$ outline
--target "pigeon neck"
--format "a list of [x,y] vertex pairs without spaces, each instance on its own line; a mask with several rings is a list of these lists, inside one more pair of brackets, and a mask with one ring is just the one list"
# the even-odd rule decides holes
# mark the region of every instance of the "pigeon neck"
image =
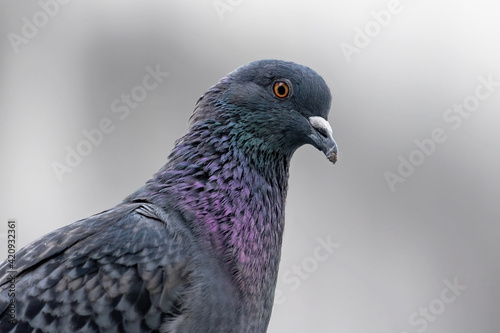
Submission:
[[272,299],[279,264],[284,218],[284,208],[287,189],[289,161],[291,157],[262,147],[252,147],[247,140],[245,145],[240,144],[232,128],[212,121],[207,121],[198,125],[194,125],[188,133],[178,141],[170,157],[170,161],[147,185],[150,189],[149,193],[167,193],[177,201],[176,206],[187,216],[191,216],[192,227],[202,238],[210,249],[215,251],[222,263],[235,278],[245,294],[261,295],[260,299]]

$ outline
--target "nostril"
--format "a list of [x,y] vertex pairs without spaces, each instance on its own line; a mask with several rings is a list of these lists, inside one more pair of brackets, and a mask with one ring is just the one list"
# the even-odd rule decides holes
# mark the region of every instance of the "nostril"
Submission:
[[319,131],[319,135],[320,134],[325,138],[329,137],[328,136],[327,130],[325,128],[319,127],[320,128],[315,128],[318,133]]
[[317,116],[312,116],[314,117],[309,117],[309,121],[311,125],[323,138],[327,139],[332,136],[332,130],[330,125],[327,121],[327,120],[321,117]]

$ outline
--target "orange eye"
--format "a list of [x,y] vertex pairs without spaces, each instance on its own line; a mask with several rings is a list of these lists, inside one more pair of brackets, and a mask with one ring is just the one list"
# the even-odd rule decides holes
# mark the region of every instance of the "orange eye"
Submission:
[[290,90],[290,89],[287,83],[282,81],[279,81],[275,83],[273,89],[275,95],[280,98],[285,98],[289,96]]

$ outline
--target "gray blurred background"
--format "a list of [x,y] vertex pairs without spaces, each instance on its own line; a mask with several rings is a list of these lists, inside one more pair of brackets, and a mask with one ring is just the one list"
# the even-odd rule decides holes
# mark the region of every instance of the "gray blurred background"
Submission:
[[[324,77],[335,95],[329,119],[340,148],[340,160],[334,167],[313,147],[302,147],[295,155],[291,167],[286,226],[277,298],[268,332],[365,332],[382,333],[447,332],[498,332],[500,328],[499,246],[499,202],[500,40],[499,4],[495,1],[398,0],[283,1],[243,0],[173,1],[67,1],[4,1],[0,5],[0,258],[6,258],[7,219],[17,219],[16,235],[18,248],[55,229],[113,206],[149,179],[165,162],[175,140],[184,133],[196,99],[223,76],[244,63],[263,58],[291,60],[312,67]],[[98,128],[103,119],[109,119],[113,130],[88,148],[83,132]],[[147,67],[169,73],[158,86],[144,95],[143,79],[148,75]],[[59,176],[53,169],[57,162],[66,165],[68,147],[88,154]],[[137,96],[127,108],[121,100],[123,93]],[[436,128],[441,142],[429,143]],[[328,253],[320,244],[335,243]],[[422,153],[415,140],[426,144]],[[418,166],[400,166],[410,160]]]

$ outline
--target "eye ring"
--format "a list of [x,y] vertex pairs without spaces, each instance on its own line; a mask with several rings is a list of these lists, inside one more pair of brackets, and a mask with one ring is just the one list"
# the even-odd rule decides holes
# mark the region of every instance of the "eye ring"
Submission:
[[291,84],[287,81],[289,80],[279,80],[274,83],[273,87],[273,91],[276,97],[281,98],[279,99],[284,99],[291,96]]

